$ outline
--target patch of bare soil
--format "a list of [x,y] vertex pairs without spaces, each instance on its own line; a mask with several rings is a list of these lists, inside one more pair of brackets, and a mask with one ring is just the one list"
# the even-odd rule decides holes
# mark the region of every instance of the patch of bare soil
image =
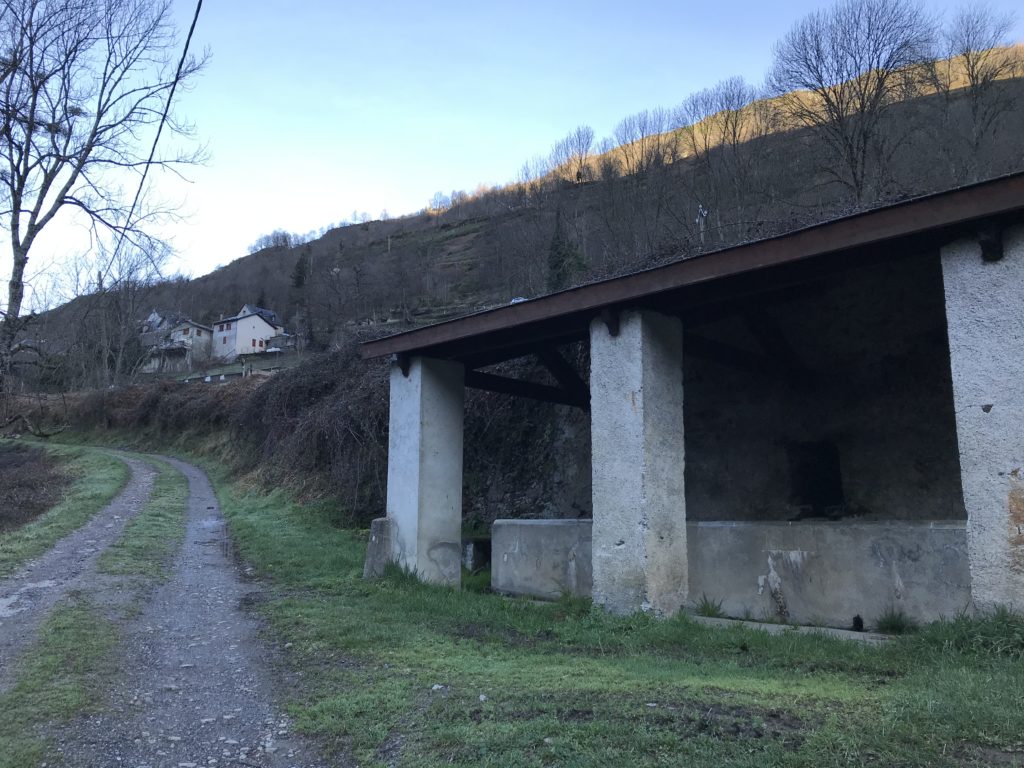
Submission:
[[[592,695],[587,703],[569,700],[558,694],[536,696],[533,706],[525,710],[512,709],[505,716],[511,720],[533,719],[542,715],[553,715],[559,722],[588,723],[613,719],[633,723],[637,729],[656,729],[672,731],[688,738],[703,735],[726,741],[773,742],[790,751],[799,749],[809,733],[822,724],[821,718],[811,714],[798,715],[781,709],[711,703],[695,699],[644,700],[617,696],[613,698]],[[483,709],[474,707],[468,714],[475,723],[483,719]]]
[[52,456],[39,447],[0,440],[0,532],[12,530],[25,524],[49,509],[59,501],[69,480]]
[[959,765],[975,768],[982,766],[988,767],[993,766],[1004,766],[1008,768],[1021,768],[1024,764],[1024,744],[1019,744],[1009,749],[1001,749],[988,746],[973,744],[964,744],[957,751],[956,755]]

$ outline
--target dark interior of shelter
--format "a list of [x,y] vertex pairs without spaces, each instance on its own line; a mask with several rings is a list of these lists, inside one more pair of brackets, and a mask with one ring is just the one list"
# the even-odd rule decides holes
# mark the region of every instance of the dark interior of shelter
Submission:
[[[813,279],[786,279],[782,287],[747,286],[742,295],[689,310],[685,300],[659,310],[681,312],[684,325],[685,485],[687,518],[695,521],[906,520],[965,521],[953,401],[942,275],[937,248],[886,259],[855,258]],[[508,457],[492,450],[481,456],[476,435],[467,435],[467,476],[487,479],[488,492],[468,491],[464,509],[470,521],[503,517],[589,517],[591,508],[590,420],[580,409],[484,392],[492,406],[514,409],[524,420],[524,435],[510,435]],[[586,379],[587,341],[565,349],[568,358],[582,357],[582,376]],[[525,440],[538,451],[524,456],[519,449]]]
[[685,325],[684,360],[686,515],[691,520],[789,521],[805,519],[924,520],[964,520],[941,270],[937,251],[919,255],[847,269],[811,282],[746,298],[703,323]]

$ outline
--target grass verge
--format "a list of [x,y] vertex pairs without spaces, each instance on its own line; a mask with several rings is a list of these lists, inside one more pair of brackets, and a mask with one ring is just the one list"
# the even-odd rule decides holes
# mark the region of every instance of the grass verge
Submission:
[[[895,765],[910,766],[1015,765],[1024,723],[1024,623],[1013,615],[942,623],[878,648],[795,632],[774,636],[740,627],[725,629],[703,627],[683,617],[661,621],[646,616],[612,617],[577,599],[542,606],[529,601],[427,586],[397,571],[374,583],[360,579],[366,537],[330,526],[336,512],[324,506],[297,506],[282,493],[251,493],[214,475],[222,504],[243,556],[276,584],[276,593],[262,607],[300,682],[293,711],[298,726],[366,766],[606,766],[780,766]],[[983,644],[966,639],[981,629]]]
[[41,727],[55,727],[95,708],[101,699],[104,682],[114,672],[113,652],[116,642],[115,626],[79,595],[56,610],[41,628],[38,641],[20,661],[20,674],[13,688],[0,698],[0,768],[22,768],[40,764],[46,758],[47,742]]
[[141,456],[157,470],[151,497],[146,506],[127,524],[121,537],[100,556],[97,567],[101,572],[119,575],[137,576],[158,580],[166,579],[170,572],[168,567],[184,536],[188,496],[188,484],[184,475],[165,462]]
[[122,461],[100,450],[82,447],[60,446],[47,446],[48,450],[60,458],[73,480],[60,503],[33,521],[15,530],[0,534],[0,578],[10,575],[23,563],[47,551],[55,542],[80,527],[113,500],[126,484],[129,474],[128,468]]

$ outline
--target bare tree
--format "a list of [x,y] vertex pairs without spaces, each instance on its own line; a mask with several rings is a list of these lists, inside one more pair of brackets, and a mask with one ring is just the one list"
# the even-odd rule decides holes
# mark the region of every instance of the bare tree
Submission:
[[592,171],[590,164],[594,140],[594,130],[588,126],[581,125],[554,145],[550,157],[550,165],[565,181],[580,183],[592,179]]
[[670,210],[671,194],[675,176],[671,165],[679,156],[678,132],[673,128],[671,112],[658,108],[637,113],[624,118],[615,128],[612,140],[602,140],[596,164],[602,184],[599,191],[597,217],[604,232],[603,252],[588,252],[588,261],[593,264],[615,262],[636,267],[643,265],[663,246],[666,238],[665,219]]
[[823,168],[838,182],[847,187],[858,204],[866,198],[902,137],[885,123],[893,104],[907,97],[908,91],[915,86],[919,65],[928,60],[933,37],[932,26],[920,3],[913,0],[842,0],[830,8],[813,12],[798,22],[776,46],[769,81],[787,118],[795,125],[811,128],[822,140],[833,160]]
[[167,112],[176,85],[192,80],[203,62],[180,56],[167,0],[4,0],[0,8],[0,203],[11,246],[11,273],[0,328],[0,383],[6,378],[24,323],[25,273],[35,241],[61,211],[72,210],[87,218],[94,240],[106,238],[143,252],[151,252],[154,243],[146,228],[168,212],[140,207],[134,189],[142,190],[142,181],[150,167],[172,167],[200,159],[198,150],[166,156],[156,156],[154,136],[165,126],[178,135],[191,135],[190,127],[171,118]]
[[674,112],[674,121],[678,128],[683,154],[694,161],[697,173],[695,188],[698,209],[711,207],[710,215],[717,219],[720,215],[724,196],[730,193],[734,203],[750,197],[752,182],[758,158],[747,142],[764,136],[772,130],[771,112],[759,89],[748,84],[739,76],[721,81],[714,86],[691,95]]
[[948,156],[957,182],[976,181],[981,176],[983,145],[992,139],[1000,126],[1000,118],[1012,110],[1016,102],[1015,89],[1003,87],[1001,81],[1021,75],[1021,55],[1018,49],[1007,47],[1015,20],[1013,13],[997,13],[989,4],[977,3],[959,8],[941,34],[939,51],[929,70],[931,84],[941,98],[942,117],[933,123],[935,137]]
[[618,143],[625,173],[631,174],[641,173],[675,159],[674,133],[671,129],[672,123],[670,112],[662,108],[644,110],[629,116],[619,122],[614,131],[614,139]]
[[428,203],[426,210],[430,213],[438,215],[446,211],[451,207],[452,203],[451,197],[440,191],[436,191]]
[[714,86],[692,94],[677,109],[674,116],[674,123],[683,129],[684,150],[695,156],[705,155],[716,147],[725,145],[736,146],[747,139],[747,130],[745,109],[757,96],[756,90],[747,84],[742,77],[734,77],[719,82]]
[[98,372],[98,379],[102,385],[120,384],[133,379],[145,361],[148,351],[141,346],[138,332],[140,319],[147,308],[146,304],[156,284],[162,276],[162,267],[167,257],[166,251],[155,252],[143,252],[134,248],[122,248],[108,255],[102,253],[98,256],[111,274],[111,278],[98,286],[99,290],[92,298],[99,313],[97,320],[102,330],[100,337],[102,366]]
[[617,148],[613,139],[609,137],[605,137],[600,142],[598,146],[596,159],[598,178],[605,181],[618,178],[623,172],[621,161],[617,154]]
[[550,159],[536,156],[523,164],[517,177],[516,186],[520,194],[520,205],[537,205],[543,197],[545,185],[544,180],[551,171]]
[[297,235],[288,232],[282,229],[277,229],[269,234],[262,235],[255,240],[249,247],[248,252],[254,254],[262,250],[270,248],[281,248],[285,249],[302,244],[302,239]]

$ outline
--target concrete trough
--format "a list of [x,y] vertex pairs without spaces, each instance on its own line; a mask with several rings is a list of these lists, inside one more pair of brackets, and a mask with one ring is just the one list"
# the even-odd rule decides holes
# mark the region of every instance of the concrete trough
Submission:
[[971,608],[970,578],[965,524],[961,522],[862,522],[840,521],[758,522],[689,522],[689,602],[694,606],[704,597],[721,604],[724,615],[757,619],[786,619],[798,623],[848,627],[858,614],[867,626],[874,627],[878,618],[893,609],[918,621],[929,621]]
[[492,526],[491,577],[492,589],[505,594],[528,595],[554,600],[565,594],[590,597],[592,590],[592,520],[496,520]]
[[[756,522],[692,522],[687,523],[689,606],[697,605],[703,596],[720,604],[726,616],[848,627],[857,614],[871,628],[888,610],[900,611],[919,622],[954,615],[972,605],[964,522],[864,522],[842,521]],[[492,588],[498,592],[551,599],[567,594],[591,596],[591,520],[497,520],[493,528]]]

